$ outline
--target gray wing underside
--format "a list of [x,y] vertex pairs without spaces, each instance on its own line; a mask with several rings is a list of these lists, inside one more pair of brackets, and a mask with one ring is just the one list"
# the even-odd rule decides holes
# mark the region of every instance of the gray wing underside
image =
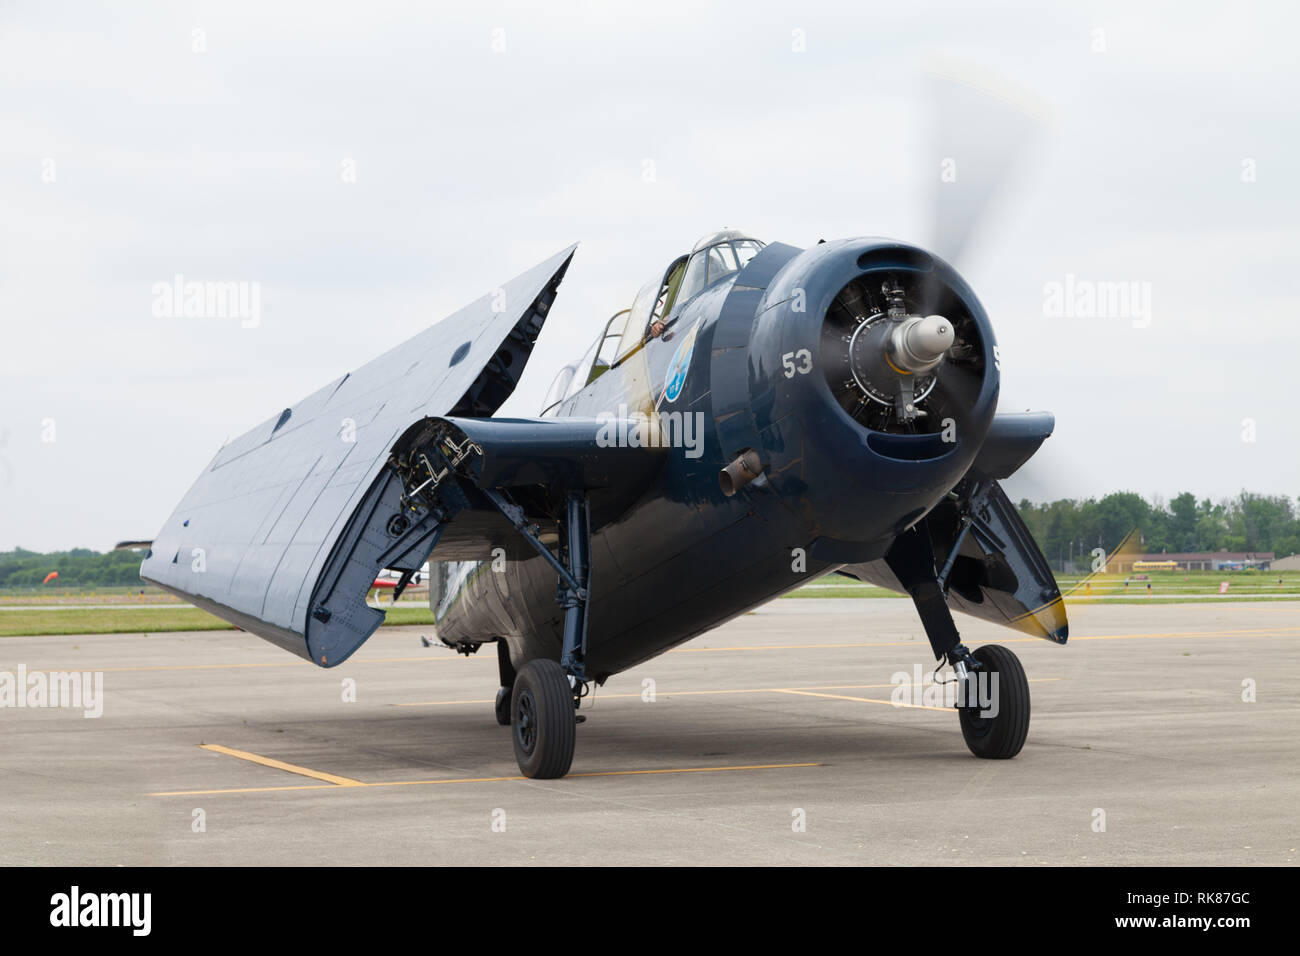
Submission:
[[[433,416],[483,417],[492,414],[515,388],[573,253],[573,245],[358,369],[339,378],[222,447],[154,538],[140,576],[304,657],[312,597],[333,551],[371,494],[397,440],[420,421]],[[418,550],[422,542],[413,541],[407,551]],[[386,561],[410,556],[384,554]]]

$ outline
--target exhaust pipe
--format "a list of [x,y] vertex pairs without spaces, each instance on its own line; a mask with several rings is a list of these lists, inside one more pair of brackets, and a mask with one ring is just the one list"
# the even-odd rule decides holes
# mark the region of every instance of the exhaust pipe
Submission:
[[760,476],[762,471],[762,465],[757,453],[751,449],[748,449],[718,473],[721,490],[729,498]]

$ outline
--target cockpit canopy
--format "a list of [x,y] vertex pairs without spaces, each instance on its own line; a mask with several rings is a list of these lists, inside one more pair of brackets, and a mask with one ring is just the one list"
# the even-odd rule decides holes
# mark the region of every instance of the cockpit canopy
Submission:
[[703,237],[697,241],[687,262],[678,297],[679,301],[684,302],[706,287],[721,278],[738,271],[763,248],[764,243],[750,237],[738,230],[726,229]]
[[739,271],[766,245],[736,229],[724,229],[699,238],[690,252],[674,259],[660,277],[647,282],[637,293],[630,308],[618,312],[607,321],[596,341],[581,359],[562,368],[547,393],[542,414],[551,414],[564,399],[580,390],[642,346],[659,332],[653,331],[656,324],[671,325],[679,308],[708,286]]

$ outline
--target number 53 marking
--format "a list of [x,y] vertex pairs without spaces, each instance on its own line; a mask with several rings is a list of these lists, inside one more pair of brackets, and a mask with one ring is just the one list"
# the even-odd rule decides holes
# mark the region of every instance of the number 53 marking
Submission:
[[812,370],[812,354],[807,348],[785,353],[782,357],[782,363],[784,371],[784,375],[787,379],[793,378],[795,374],[806,374]]

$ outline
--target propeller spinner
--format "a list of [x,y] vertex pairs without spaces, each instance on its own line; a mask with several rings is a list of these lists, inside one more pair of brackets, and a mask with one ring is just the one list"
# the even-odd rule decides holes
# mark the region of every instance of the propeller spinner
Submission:
[[876,430],[911,432],[935,430],[925,420],[933,409],[928,401],[940,381],[945,363],[961,363],[969,358],[974,330],[965,314],[940,286],[926,280],[906,282],[905,278],[890,277],[883,282],[852,284],[838,295],[828,314],[823,353],[833,370],[832,387],[842,406],[861,422]]

